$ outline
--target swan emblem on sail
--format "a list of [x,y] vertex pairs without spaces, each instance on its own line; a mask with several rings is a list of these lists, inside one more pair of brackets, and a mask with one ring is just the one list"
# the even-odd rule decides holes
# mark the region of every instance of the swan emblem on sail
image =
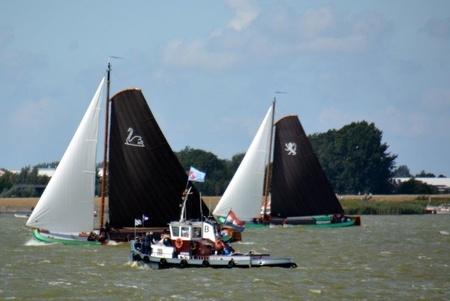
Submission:
[[128,135],[125,141],[125,145],[133,146],[138,147],[145,147],[144,141],[143,140],[141,136],[135,135],[133,137],[134,131],[134,129],[130,127],[129,127],[127,131],[128,131]]
[[296,151],[297,147],[296,143],[292,142],[290,142],[285,144],[285,151],[289,153],[287,154],[290,155],[295,156],[297,154]]

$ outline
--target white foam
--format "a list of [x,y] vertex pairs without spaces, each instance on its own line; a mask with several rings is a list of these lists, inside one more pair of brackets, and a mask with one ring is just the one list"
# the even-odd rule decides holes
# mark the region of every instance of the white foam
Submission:
[[25,246],[47,246],[52,245],[57,243],[48,243],[36,240],[32,238],[28,240],[24,245]]
[[248,245],[254,245],[254,242],[244,242],[240,241],[236,243],[239,243],[237,244]]
[[62,281],[52,281],[48,282],[49,285],[54,286],[71,286],[72,284],[73,283]]
[[320,294],[323,292],[321,290],[317,289],[309,289],[309,292],[316,294]]
[[448,235],[446,236],[450,235],[450,233],[446,231],[440,231],[438,232],[442,235]]
[[108,246],[116,246],[124,244],[121,242],[119,242],[112,240],[109,241],[105,244]]
[[114,286],[119,287],[132,288],[136,289],[139,288],[135,285],[128,285],[119,283],[115,283]]

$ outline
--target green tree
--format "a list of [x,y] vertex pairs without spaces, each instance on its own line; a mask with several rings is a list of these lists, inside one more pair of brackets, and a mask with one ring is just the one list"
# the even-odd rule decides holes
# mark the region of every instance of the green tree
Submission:
[[424,170],[423,170],[418,174],[417,173],[416,177],[429,178],[434,178],[436,177],[435,174],[427,172]]
[[401,165],[394,169],[393,173],[393,177],[410,177],[412,176],[409,169],[406,165]]
[[338,130],[330,130],[325,133],[319,134],[314,134],[309,137],[314,150],[320,162],[336,192],[341,193],[388,193],[392,191],[392,186],[389,181],[392,176],[392,173],[396,156],[388,152],[388,145],[382,142],[382,131],[376,128],[374,123],[363,122],[354,122]]
[[228,184],[227,162],[218,158],[215,154],[199,149],[194,149],[187,146],[182,150],[175,153],[183,167],[187,172],[191,166],[192,166],[206,173],[206,178],[205,183],[200,183],[196,185],[203,195],[221,195]]
[[397,184],[395,188],[394,192],[398,194],[434,194],[438,193],[438,189],[435,187],[414,179],[410,179],[410,180]]

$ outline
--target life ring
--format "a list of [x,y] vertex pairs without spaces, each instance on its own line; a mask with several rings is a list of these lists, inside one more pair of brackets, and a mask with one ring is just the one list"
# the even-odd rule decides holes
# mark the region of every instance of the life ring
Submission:
[[183,240],[181,238],[177,238],[175,242],[175,246],[177,249],[181,249],[183,245]]

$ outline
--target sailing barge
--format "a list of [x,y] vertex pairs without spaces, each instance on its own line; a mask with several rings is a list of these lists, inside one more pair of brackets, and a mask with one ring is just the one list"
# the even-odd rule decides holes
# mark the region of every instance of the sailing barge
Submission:
[[[355,225],[360,225],[360,216],[346,216],[317,158],[297,116],[286,116],[274,124],[275,100],[269,109],[241,163],[222,197],[213,212],[214,216],[224,216],[231,208],[240,219],[247,221],[247,227],[257,227],[270,224],[283,225],[315,225],[323,227],[343,227]],[[273,143],[273,161],[270,165]]]
[[[180,196],[186,187],[187,175],[164,136],[141,91],[137,89],[130,89],[119,92],[109,100],[110,74],[110,64],[108,64],[107,77],[102,79],[81,122],[49,183],[26,224],[33,229],[33,236],[38,240],[52,243],[57,242],[67,244],[99,244],[109,240],[120,241],[128,241],[133,238],[135,232],[144,233],[150,230],[157,232],[167,229],[168,223],[177,218],[181,200]],[[104,169],[102,184],[102,202],[100,210],[100,225],[94,225],[94,210],[96,163],[100,102],[100,98],[106,82],[106,101]],[[209,215],[208,208],[201,199],[198,191],[192,186],[192,201],[186,209],[189,218],[199,219],[201,214]],[[145,223],[146,228],[135,228],[135,219],[144,215],[149,218]],[[108,194],[109,213],[105,214],[105,201]]]

